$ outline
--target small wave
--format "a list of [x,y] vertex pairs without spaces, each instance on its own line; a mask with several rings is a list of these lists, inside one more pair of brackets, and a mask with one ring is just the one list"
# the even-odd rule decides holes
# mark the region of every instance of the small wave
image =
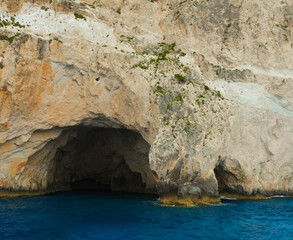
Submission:
[[282,195],[278,195],[274,196],[268,197],[265,199],[269,199],[280,198],[290,198],[288,196]]
[[230,198],[225,196],[221,196],[220,199],[223,200],[237,200],[237,198]]
[[231,203],[221,203],[217,204],[204,204],[211,207],[221,207],[225,206],[234,205]]
[[[156,201],[150,201],[150,205],[151,204],[157,207],[161,207],[172,208],[182,208],[182,206],[172,205],[167,205],[163,204],[158,200]],[[193,206],[189,206],[189,208],[190,208],[199,207],[195,205],[194,205]]]
[[224,206],[233,205],[232,203],[227,203],[211,204],[194,205],[190,206],[186,207],[187,206],[170,205],[165,205],[161,203],[159,199],[155,201],[149,201],[149,205],[150,204],[156,207],[173,208],[194,208],[211,207],[220,207]]

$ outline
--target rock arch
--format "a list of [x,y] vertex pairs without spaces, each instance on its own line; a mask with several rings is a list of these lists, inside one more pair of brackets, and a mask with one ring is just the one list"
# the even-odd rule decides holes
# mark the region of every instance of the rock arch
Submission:
[[[148,157],[150,146],[143,138],[140,134],[134,131],[121,128],[100,127],[88,126],[78,126],[41,132],[36,132],[22,148],[25,148],[32,144],[42,140],[40,149],[30,156],[25,163],[20,164],[14,176],[11,176],[10,189],[25,191],[41,191],[48,192],[68,190],[90,190],[114,191],[148,193],[156,193],[155,179],[152,172],[149,167],[149,162]],[[45,140],[44,136],[53,135],[52,131],[56,134],[50,138]],[[39,148],[35,144],[34,148]]]

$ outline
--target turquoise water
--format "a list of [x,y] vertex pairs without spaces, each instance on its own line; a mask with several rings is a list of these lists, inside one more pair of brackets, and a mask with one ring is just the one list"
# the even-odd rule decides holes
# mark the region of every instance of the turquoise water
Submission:
[[293,239],[293,199],[287,198],[275,198],[263,201],[241,201],[223,200],[222,204],[215,206],[185,208],[161,206],[156,197],[152,196],[129,194],[109,194],[71,192],[40,197],[5,199],[0,199],[0,240],[43,240],[47,239],[55,240],[128,239],[159,239],[176,240],[181,239],[185,240],[192,239],[266,239]]

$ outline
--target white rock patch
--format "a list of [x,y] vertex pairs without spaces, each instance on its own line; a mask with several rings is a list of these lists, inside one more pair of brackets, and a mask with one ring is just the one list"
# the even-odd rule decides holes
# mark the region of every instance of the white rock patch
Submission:
[[[54,38],[56,35],[61,40],[64,38],[70,39],[70,41],[80,41],[80,39],[85,39],[92,42],[113,47],[118,44],[115,37],[113,33],[114,29],[109,27],[105,24],[98,21],[95,21],[87,17],[86,16],[86,21],[82,19],[76,19],[73,13],[68,14],[62,13],[57,13],[50,8],[46,11],[41,9],[39,5],[27,3],[24,3],[22,8],[15,17],[15,22],[19,22],[21,25],[25,25],[25,32],[49,38]],[[10,20],[10,17],[15,16],[7,13],[4,9],[0,9],[0,16],[2,20]],[[13,28],[11,25],[6,28]],[[23,29],[19,29],[20,31],[24,31]]]
[[255,74],[263,75],[273,77],[278,77],[287,79],[289,78],[293,79],[293,70],[291,69],[280,69],[274,68],[266,69],[256,66],[248,65],[244,65],[246,66],[241,66],[237,67],[237,69],[244,70],[250,70]]
[[[283,98],[284,97],[279,97],[269,93],[265,90],[263,86],[254,83],[234,82],[228,83],[222,80],[218,80],[218,81],[208,84],[213,88],[220,91],[224,97],[228,99],[233,100],[242,104],[257,108],[266,109],[282,115],[289,116],[293,116],[293,111],[289,108],[290,102]],[[290,103],[293,104],[293,101]]]

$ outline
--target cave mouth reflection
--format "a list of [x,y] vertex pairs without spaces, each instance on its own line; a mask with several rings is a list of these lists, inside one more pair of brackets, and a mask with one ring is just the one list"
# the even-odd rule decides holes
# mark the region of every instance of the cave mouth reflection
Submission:
[[71,130],[66,144],[58,148],[54,158],[54,184],[55,188],[65,190],[81,190],[121,192],[142,193],[157,193],[153,174],[149,166],[149,159],[148,157],[150,146],[139,133],[130,130],[110,128],[86,128],[84,127]]

